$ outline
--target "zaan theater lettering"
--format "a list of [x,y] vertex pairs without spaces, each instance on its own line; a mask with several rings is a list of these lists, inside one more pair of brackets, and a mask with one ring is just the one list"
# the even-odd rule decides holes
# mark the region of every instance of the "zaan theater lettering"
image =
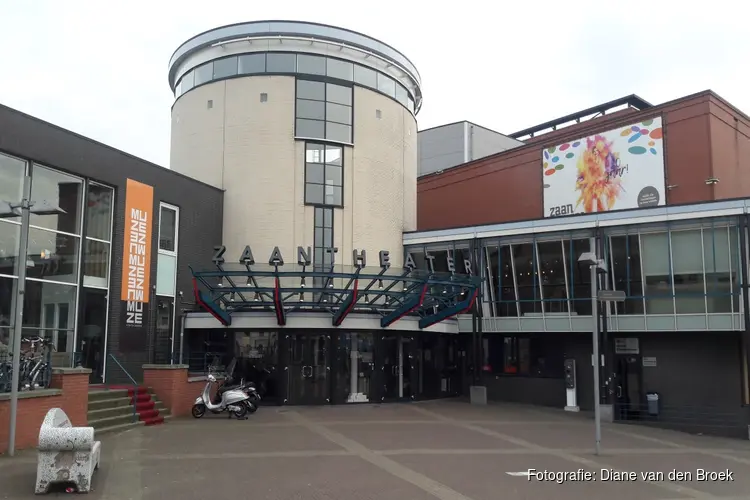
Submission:
[[143,322],[144,301],[147,293],[145,281],[146,277],[148,229],[148,213],[138,209],[131,209],[130,218],[127,271],[126,324],[131,325],[141,326]]
[[[297,246],[297,264],[301,266],[307,266],[311,265],[312,248]],[[360,269],[366,267],[367,259],[367,254],[365,250],[353,249],[352,260],[354,266]],[[267,262],[270,266],[279,267],[284,265],[283,255],[277,245],[272,251]],[[245,247],[238,260],[240,264],[248,266],[256,264],[250,245]],[[222,245],[214,247],[213,264],[220,265],[225,263],[226,246]],[[378,262],[381,269],[386,269],[390,267],[390,252],[386,250],[379,250],[378,255]],[[457,262],[451,252],[446,252],[445,262],[449,273],[457,272]],[[426,251],[425,258],[429,272],[435,272],[435,262],[436,256]],[[411,254],[407,253],[404,265],[405,269],[417,269],[417,266]],[[330,261],[327,265],[332,266],[335,262],[335,257],[339,249],[335,247],[325,248],[326,253],[331,255]],[[470,259],[463,259],[462,265],[464,274],[472,274],[472,263]]]

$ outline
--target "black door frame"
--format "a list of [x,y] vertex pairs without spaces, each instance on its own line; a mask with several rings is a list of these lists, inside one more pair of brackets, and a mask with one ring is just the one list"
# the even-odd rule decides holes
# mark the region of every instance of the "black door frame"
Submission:
[[[332,397],[335,381],[331,368],[332,360],[335,354],[333,348],[335,340],[331,331],[325,330],[283,330],[278,334],[280,335],[279,344],[280,351],[279,356],[280,363],[283,367],[283,374],[280,378],[281,382],[281,394],[280,398],[284,405],[296,405],[300,406],[309,405],[313,405],[318,406],[323,405],[332,404]],[[296,395],[290,394],[289,388],[290,376],[292,376],[290,368],[289,351],[290,343],[294,338],[301,337],[319,337],[324,336],[326,341],[324,368],[326,373],[324,400],[320,400],[311,398],[302,398],[298,401],[295,401]]]
[[[417,372],[415,361],[415,347],[418,342],[418,332],[381,331],[376,335],[375,366],[375,383],[378,390],[375,401],[389,403],[414,401],[417,397],[415,389],[415,384]],[[386,393],[386,384],[385,361],[386,349],[385,338],[396,338],[398,343],[402,343],[404,338],[409,338],[408,346],[402,352],[403,359],[399,369],[402,370],[408,366],[408,380],[411,387],[410,394],[402,397],[388,397]]]
[[[102,383],[102,380],[105,376],[105,363],[107,338],[107,310],[109,305],[108,300],[108,290],[81,286],[80,307],[79,330],[74,348],[74,352],[80,352],[80,358],[79,360],[81,365],[92,370],[89,379],[89,384],[95,384]],[[101,344],[99,347],[100,358],[98,367],[90,367],[85,364],[86,360],[83,347],[83,342],[86,341],[83,334],[86,328],[80,328],[80,326],[85,326],[85,311],[88,310],[89,300],[89,294],[103,296],[104,300],[104,319],[101,340]],[[97,368],[99,372],[97,375]]]
[[[637,420],[645,413],[643,403],[644,396],[643,387],[643,375],[641,354],[614,354],[614,367],[616,383],[614,399],[615,403],[615,418],[620,421]],[[638,386],[638,393],[636,401],[631,401],[629,397],[629,385],[628,375],[633,369]],[[620,369],[624,364],[627,368],[624,370]],[[629,358],[634,359],[634,362],[629,362]],[[624,400],[628,403],[623,404]]]

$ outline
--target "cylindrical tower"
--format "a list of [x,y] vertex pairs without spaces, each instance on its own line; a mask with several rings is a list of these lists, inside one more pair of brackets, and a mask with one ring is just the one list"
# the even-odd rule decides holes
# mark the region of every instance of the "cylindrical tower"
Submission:
[[407,57],[385,43],[357,32],[321,24],[291,21],[259,21],[224,26],[200,34],[183,43],[172,56],[169,66],[169,83],[177,98],[172,110],[171,169],[225,190],[223,235],[229,253],[238,253],[249,244],[260,263],[277,245],[287,260],[296,261],[296,247],[313,247],[315,263],[323,266],[328,259],[327,247],[338,247],[336,263],[351,264],[353,249],[368,250],[368,265],[376,265],[377,250],[389,250],[393,266],[402,265],[402,231],[416,230],[417,127],[415,116],[422,102],[420,75]]

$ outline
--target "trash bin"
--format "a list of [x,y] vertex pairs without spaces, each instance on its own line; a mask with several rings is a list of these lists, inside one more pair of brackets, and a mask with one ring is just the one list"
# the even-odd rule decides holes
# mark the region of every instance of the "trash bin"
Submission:
[[658,392],[646,392],[647,405],[647,409],[649,416],[659,416],[659,404],[660,398]]

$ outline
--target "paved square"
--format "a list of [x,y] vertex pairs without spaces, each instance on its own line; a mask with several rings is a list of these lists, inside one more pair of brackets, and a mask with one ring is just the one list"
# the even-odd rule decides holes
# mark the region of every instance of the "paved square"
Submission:
[[[143,500],[227,498],[231,496],[261,500],[430,500],[604,499],[609,500],[750,499],[750,443],[623,424],[603,425],[603,454],[593,455],[593,423],[587,416],[505,403],[479,407],[456,401],[437,401],[423,403],[337,407],[265,407],[245,421],[209,416],[201,420],[177,419],[162,426],[137,428],[118,435],[104,435],[102,467],[95,477],[90,499]],[[35,453],[27,450],[14,458],[0,457],[0,499],[34,499]],[[732,481],[697,481],[697,469],[732,472]],[[670,478],[669,471],[690,472],[693,480]],[[641,476],[648,472],[663,473],[664,477]],[[532,468],[539,474],[527,475]]]

